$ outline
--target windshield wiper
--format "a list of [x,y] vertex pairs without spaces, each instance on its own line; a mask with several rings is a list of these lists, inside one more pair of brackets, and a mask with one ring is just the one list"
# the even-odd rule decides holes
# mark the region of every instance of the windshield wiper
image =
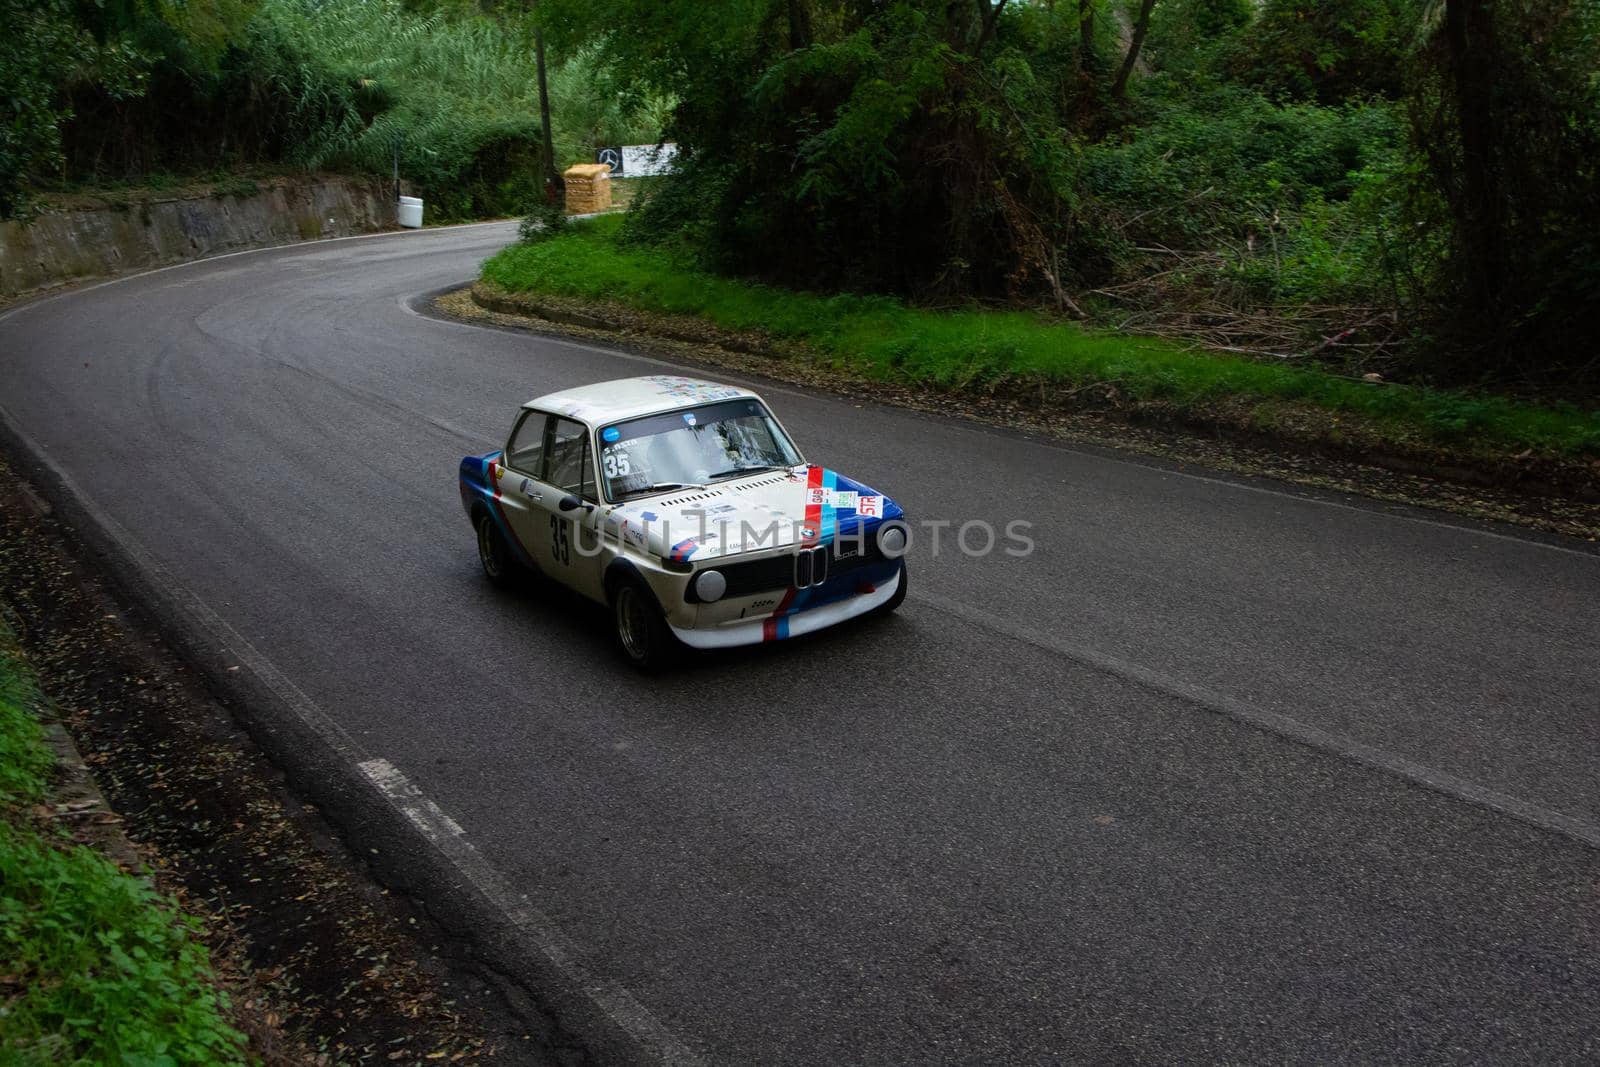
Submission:
[[779,465],[768,464],[739,467],[723,471],[710,476],[706,481],[711,482],[742,475],[773,471],[785,468]]
[[648,486],[626,491],[622,494],[622,499],[628,499],[640,494],[646,494],[686,489],[704,490],[707,486],[695,483],[675,482],[660,482]]

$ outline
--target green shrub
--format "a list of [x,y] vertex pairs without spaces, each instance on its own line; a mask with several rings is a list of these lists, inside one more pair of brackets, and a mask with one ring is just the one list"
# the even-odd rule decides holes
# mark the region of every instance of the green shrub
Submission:
[[0,620],[0,808],[38,801],[43,796],[52,762],[48,751],[43,744],[41,729],[31,709],[38,695],[34,680],[14,647],[10,632]]
[[275,75],[294,105],[295,130],[286,147],[291,162],[310,167],[390,173],[398,157],[401,176],[414,183],[429,205],[431,218],[439,220],[516,212],[532,198],[538,154],[537,95],[526,52],[519,37],[489,19],[414,15],[398,0],[264,0],[253,24],[252,46],[268,65],[293,57],[304,57],[298,64]]
[[138,878],[128,875],[93,850],[62,837],[46,836],[28,826],[24,805],[44,800],[52,760],[32,711],[41,696],[4,623],[0,621],[0,967],[4,972],[4,999],[0,1003],[0,1063],[135,1064],[229,1064],[245,1062],[245,1038],[224,1021],[228,1002],[216,986],[206,951],[197,938],[199,926]]
[[1219,400],[1290,401],[1335,414],[1355,416],[1377,432],[1397,440],[1426,440],[1502,452],[1533,448],[1563,455],[1600,455],[1600,411],[1537,407],[1497,397],[1478,397],[1396,385],[1377,386],[1310,367],[1262,362],[1191,349],[1163,340],[1046,321],[1031,313],[972,309],[940,312],[914,308],[887,297],[798,293],[697,271],[686,252],[621,243],[622,220],[613,215],[577,225],[551,240],[509,247],[485,263],[483,277],[506,288],[620,302],[651,311],[699,316],[722,327],[804,342],[836,366],[878,379],[971,388],[1009,381],[1049,381],[1072,388],[1107,382],[1131,397],[1194,407]]
[[198,923],[181,915],[143,883],[84,846],[65,847],[0,821],[0,954],[16,984],[0,1014],[0,1056],[26,1062],[215,1064],[244,1062],[244,1038],[223,1021],[226,1001],[214,985],[206,951],[197,941]]
[[1206,248],[1220,240],[1241,241],[1251,233],[1264,234],[1273,221],[1313,200],[1332,202],[1349,199],[1363,179],[1396,167],[1405,141],[1400,117],[1390,104],[1373,103],[1331,108],[1308,104],[1278,105],[1250,89],[1220,89],[1199,100],[1162,100],[1159,112],[1128,141],[1108,140],[1086,150],[1087,187],[1099,203],[1127,221],[1130,236],[1160,240],[1179,248]]

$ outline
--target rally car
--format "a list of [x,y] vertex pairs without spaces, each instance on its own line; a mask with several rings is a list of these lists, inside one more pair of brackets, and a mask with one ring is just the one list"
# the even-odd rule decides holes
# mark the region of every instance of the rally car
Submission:
[[708,649],[775,641],[814,631],[861,615],[892,612],[905,598],[907,529],[901,507],[880,492],[806,460],[759,396],[748,390],[685,377],[657,375],[606,382],[545,395],[522,406],[503,450],[467,457],[460,464],[460,496],[475,529],[482,570],[493,582],[509,582],[521,571],[535,571],[609,607],[620,651],[636,666],[652,670],[684,647]]

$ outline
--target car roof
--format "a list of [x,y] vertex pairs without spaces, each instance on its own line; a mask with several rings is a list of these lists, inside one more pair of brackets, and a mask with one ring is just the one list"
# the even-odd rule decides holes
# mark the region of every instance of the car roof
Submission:
[[757,394],[745,389],[705,380],[673,375],[651,375],[602,382],[550,393],[527,402],[523,407],[554,412],[587,422],[593,426],[639,416],[711,402],[742,397],[756,398]]

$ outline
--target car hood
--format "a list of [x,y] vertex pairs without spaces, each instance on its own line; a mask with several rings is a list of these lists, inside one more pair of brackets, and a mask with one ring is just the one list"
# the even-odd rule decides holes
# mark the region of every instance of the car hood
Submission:
[[609,534],[661,558],[679,562],[695,562],[747,552],[831,539],[837,534],[849,535],[859,528],[872,529],[880,520],[902,518],[902,510],[894,501],[868,486],[820,466],[803,466],[716,483],[704,489],[689,489],[609,508],[601,518],[602,528]]

